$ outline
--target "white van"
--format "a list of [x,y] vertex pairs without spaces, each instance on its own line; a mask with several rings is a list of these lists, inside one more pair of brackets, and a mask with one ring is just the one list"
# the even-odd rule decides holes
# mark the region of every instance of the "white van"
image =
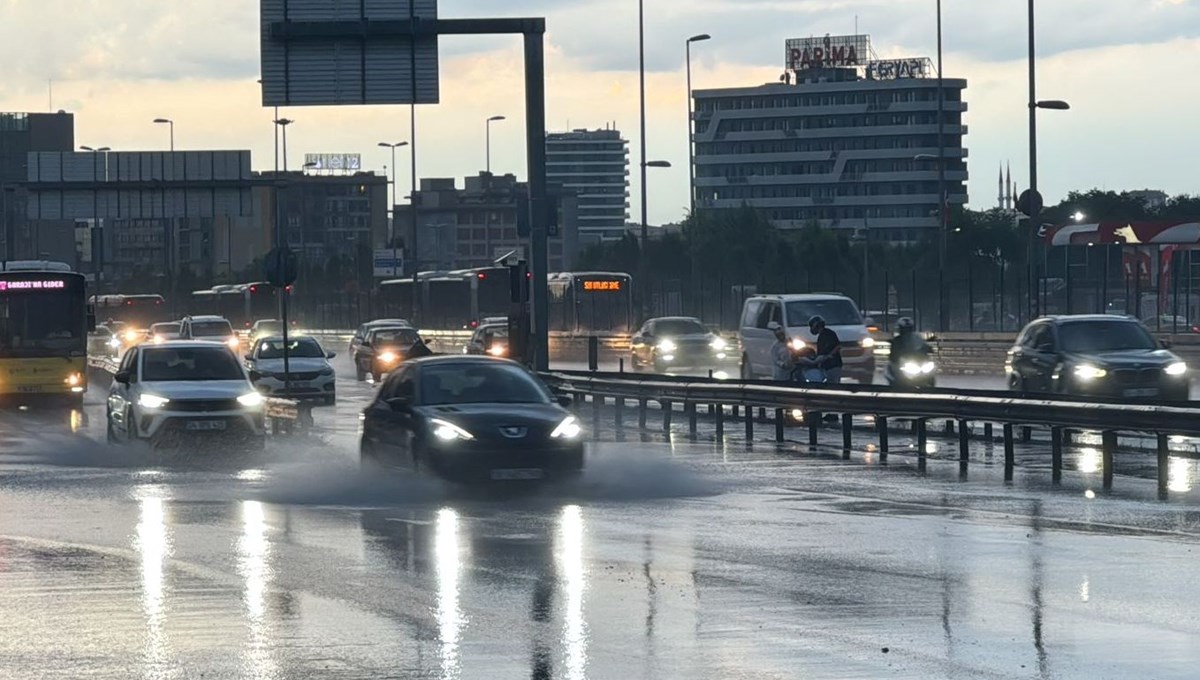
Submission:
[[842,343],[843,377],[865,384],[873,382],[875,372],[874,341],[871,337],[864,319],[852,300],[842,295],[815,293],[814,294],[760,295],[748,298],[744,303],[740,331],[743,353],[741,360],[741,374],[743,379],[770,379],[772,375],[771,348],[776,340],[767,325],[775,321],[785,328],[789,340],[800,339],[808,343],[815,343],[815,338],[809,330],[808,323],[813,316],[823,316],[829,328],[836,332]]

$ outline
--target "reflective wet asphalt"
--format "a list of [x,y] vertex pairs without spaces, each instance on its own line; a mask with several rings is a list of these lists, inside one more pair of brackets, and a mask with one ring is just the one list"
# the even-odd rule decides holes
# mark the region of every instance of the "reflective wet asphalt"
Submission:
[[372,388],[342,379],[339,406],[317,412],[318,432],[309,438],[272,441],[264,455],[248,459],[205,449],[166,459],[104,445],[100,389],[82,413],[0,412],[0,677],[7,678],[1019,678],[1195,678],[1200,667],[1200,589],[1194,576],[1200,543],[1196,461],[1184,456],[1172,460],[1172,501],[1159,503],[1134,451],[1121,453],[1116,492],[1104,495],[1087,451],[1073,453],[1063,486],[1051,488],[1037,443],[1023,451],[1016,483],[1005,485],[989,444],[976,444],[970,474],[960,478],[958,464],[934,460],[923,475],[895,437],[888,466],[881,465],[866,436],[848,463],[833,449],[656,434],[617,433],[605,425],[589,452],[588,472],[575,484],[531,490],[482,492],[447,487],[430,479],[361,474],[356,463],[357,415]]

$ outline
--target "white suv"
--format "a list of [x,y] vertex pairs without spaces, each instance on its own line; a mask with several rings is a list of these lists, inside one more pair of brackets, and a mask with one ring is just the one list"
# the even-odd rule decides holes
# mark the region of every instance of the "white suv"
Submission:
[[156,447],[179,443],[190,437],[228,441],[252,450],[261,449],[264,443],[264,398],[252,385],[238,359],[228,347],[207,342],[169,341],[161,344],[145,344],[130,348],[123,357],[113,381],[107,401],[107,437],[111,443],[145,441]]
[[219,316],[187,316],[180,323],[180,338],[190,340],[214,342],[222,343],[236,351],[240,346],[240,341],[228,320]]
[[767,326],[774,321],[785,328],[789,339],[814,344],[815,340],[807,325],[813,316],[823,316],[828,327],[836,333],[841,341],[844,376],[866,385],[873,382],[875,371],[874,344],[862,315],[852,300],[841,294],[817,294],[761,295],[748,298],[744,304],[740,327],[743,352],[741,362],[743,379],[771,378],[772,374],[771,348],[776,340]]

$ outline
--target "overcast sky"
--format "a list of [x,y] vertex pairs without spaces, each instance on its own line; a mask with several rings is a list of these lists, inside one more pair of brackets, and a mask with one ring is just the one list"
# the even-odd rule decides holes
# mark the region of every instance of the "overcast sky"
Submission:
[[[259,105],[258,6],[254,0],[0,0],[0,111],[45,111],[49,105],[48,81],[53,79],[53,107],[75,112],[78,143],[124,150],[163,149],[167,144],[167,130],[150,122],[160,116],[175,119],[178,148],[251,148],[259,170],[273,165],[271,113]],[[1044,112],[1040,118],[1040,183],[1049,203],[1073,189],[1162,189],[1171,193],[1200,193],[1200,113],[1200,0],[1038,0],[1039,98],[1069,100],[1071,112]],[[678,221],[688,200],[684,39],[702,31],[714,36],[693,52],[696,87],[753,85],[778,79],[786,38],[854,32],[869,33],[880,56],[935,56],[935,0],[647,0],[649,158],[671,160],[675,168],[650,171],[651,223]],[[548,19],[548,121],[551,131],[616,123],[631,142],[631,161],[637,163],[637,2],[631,0],[441,0],[442,17],[541,15]],[[971,206],[982,209],[995,204],[997,167],[1011,160],[1019,186],[1027,186],[1026,4],[1020,0],[945,0],[945,75],[967,78]],[[442,41],[442,103],[418,111],[418,175],[460,177],[480,171],[484,163],[484,119],[501,113],[509,119],[493,128],[493,171],[524,174],[522,54],[517,38],[447,38]],[[382,170],[389,155],[375,143],[408,139],[408,107],[289,108],[291,164],[307,152],[362,152],[366,168]],[[641,192],[633,171],[632,212],[636,220]],[[399,181],[409,182],[405,156]]]

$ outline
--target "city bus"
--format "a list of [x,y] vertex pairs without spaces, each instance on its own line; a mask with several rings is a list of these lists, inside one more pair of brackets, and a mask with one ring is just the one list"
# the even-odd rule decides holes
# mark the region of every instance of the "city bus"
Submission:
[[188,311],[192,316],[205,315],[220,316],[227,319],[236,328],[250,328],[255,321],[276,319],[279,314],[279,293],[277,287],[265,282],[256,282],[245,284],[222,284],[209,289],[192,292]]
[[155,294],[108,294],[95,296],[89,300],[99,320],[121,322],[135,330],[145,330],[155,323],[166,320],[167,310],[163,296]]
[[490,267],[466,271],[465,274],[471,286],[471,328],[477,327],[485,318],[509,316],[512,308],[512,290],[510,270],[506,267]]
[[72,405],[81,405],[87,386],[87,335],[95,326],[95,317],[88,307],[85,277],[61,262],[14,262],[0,263],[0,397],[64,397]]
[[629,274],[606,272],[551,273],[548,278],[549,298],[549,331],[583,335],[600,334],[630,334],[635,326],[632,290],[632,278]]

